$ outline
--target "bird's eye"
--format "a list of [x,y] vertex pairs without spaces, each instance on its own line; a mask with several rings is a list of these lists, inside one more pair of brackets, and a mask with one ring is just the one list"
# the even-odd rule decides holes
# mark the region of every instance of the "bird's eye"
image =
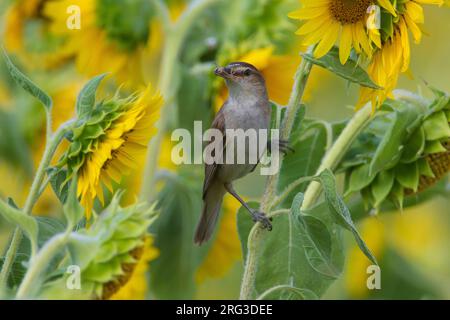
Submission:
[[246,76],[249,76],[251,74],[251,70],[250,69],[246,69],[244,72],[245,77]]

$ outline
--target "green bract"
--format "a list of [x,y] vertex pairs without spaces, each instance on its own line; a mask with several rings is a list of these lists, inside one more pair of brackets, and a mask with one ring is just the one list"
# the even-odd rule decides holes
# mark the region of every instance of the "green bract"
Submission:
[[42,297],[49,298],[59,297],[108,299],[127,282],[144,251],[144,244],[148,228],[157,217],[154,205],[150,207],[143,203],[123,208],[119,204],[123,192],[117,192],[110,204],[101,215],[94,217],[93,225],[71,234],[68,243],[68,248],[71,258],[69,264],[64,269],[74,266],[78,267],[80,271],[80,290],[67,290],[67,284],[70,280],[71,274],[67,275],[52,283],[44,290]]
[[97,18],[99,26],[105,30],[108,37],[116,43],[122,49],[130,51],[134,50],[140,45],[146,45],[150,31],[149,27],[151,18],[154,14],[154,9],[151,1],[139,0],[123,0],[119,2],[110,0],[97,0],[98,9]]
[[374,119],[370,125],[360,136],[346,156],[340,168],[347,173],[346,186],[346,194],[360,191],[367,205],[377,208],[387,199],[392,200],[398,207],[402,207],[404,197],[424,190],[442,178],[450,170],[450,98],[448,94],[434,90],[436,97],[433,102],[425,105],[423,101],[414,101],[414,99],[406,101],[387,101],[384,106],[383,112]]
[[96,253],[90,261],[86,264],[82,270],[82,284],[86,287],[91,288],[96,297],[107,298],[120,288],[124,282],[126,282],[131,274],[134,265],[142,254],[144,238],[147,233],[147,229],[156,217],[154,207],[148,208],[143,204],[135,205],[125,208],[119,206],[120,195],[115,197],[109,206],[93,225],[92,228],[88,229],[81,233],[89,237],[93,237],[97,239],[97,248]]
[[90,111],[84,112],[82,117],[78,119],[76,124],[69,139],[71,143],[69,147],[57,165],[60,168],[67,166],[67,173],[65,182],[69,181],[73,176],[82,166],[88,154],[96,150],[103,137],[106,135],[107,130],[111,127],[115,120],[124,114],[128,109],[129,105],[135,97],[131,96],[130,98],[122,99],[115,97],[107,101],[102,101],[96,104]]

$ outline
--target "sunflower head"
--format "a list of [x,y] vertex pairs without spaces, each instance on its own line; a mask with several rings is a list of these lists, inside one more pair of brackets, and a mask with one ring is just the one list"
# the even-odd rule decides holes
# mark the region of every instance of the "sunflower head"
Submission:
[[366,25],[370,12],[370,7],[374,4],[375,0],[322,0],[318,1],[310,0],[305,0],[302,8],[289,14],[290,18],[301,20],[302,24],[296,33],[303,36],[303,45],[316,45],[314,53],[315,57],[319,58],[325,55],[333,46],[338,40],[340,63],[345,64],[350,55],[352,48],[359,54],[363,54],[370,58],[373,52],[373,47],[372,43],[379,43],[379,33],[367,31]]
[[141,45],[146,45],[150,31],[149,27],[151,19],[153,15],[153,6],[150,1],[142,0],[125,0],[120,2],[113,0],[97,0],[97,25],[106,32],[108,38],[115,42],[122,49],[130,51],[134,50]]
[[367,10],[373,1],[371,0],[331,0],[329,3],[329,10],[332,17],[343,25],[349,24],[353,24],[363,20],[366,16]]
[[450,170],[450,96],[442,92],[439,92],[435,100],[424,107],[422,101],[419,105],[408,102],[388,101],[382,107],[390,106],[391,110],[373,120],[371,124],[360,137],[348,154],[357,154],[357,161],[343,162],[343,168],[347,175],[347,193],[359,191],[368,206],[378,209],[385,200],[392,200],[398,207],[402,207],[404,197],[424,191],[443,178]]
[[85,207],[89,220],[94,200],[98,197],[102,204],[104,200],[103,191],[104,185],[112,192],[114,188],[114,183],[120,183],[123,176],[128,174],[139,165],[145,153],[148,142],[156,131],[155,124],[159,116],[159,111],[162,104],[162,98],[158,93],[154,93],[149,85],[146,90],[123,99],[117,95],[111,99],[97,103],[94,108],[78,120],[69,138],[71,142],[67,150],[59,163],[58,167],[67,167],[67,182],[76,173],[78,177],[78,195],[81,199],[81,203]]

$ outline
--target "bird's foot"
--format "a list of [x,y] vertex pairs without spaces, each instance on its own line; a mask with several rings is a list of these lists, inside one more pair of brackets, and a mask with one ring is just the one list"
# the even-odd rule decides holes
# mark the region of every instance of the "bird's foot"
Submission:
[[286,155],[286,154],[290,152],[295,153],[295,151],[291,146],[290,148],[289,141],[287,140],[279,140],[279,148],[280,152],[281,152]]
[[[285,155],[289,153],[290,152],[295,153],[295,150],[291,147],[289,146],[289,142],[288,140],[284,140],[280,139],[278,140],[274,140],[274,143],[276,143],[278,147],[279,152],[283,153]],[[271,154],[272,152],[272,144],[270,140],[268,144],[268,149]]]
[[271,225],[272,218],[268,218],[265,214],[265,213],[257,211],[253,211],[251,214],[254,222],[260,222],[262,225],[263,229],[268,229],[266,230],[271,231],[272,229],[272,223]]

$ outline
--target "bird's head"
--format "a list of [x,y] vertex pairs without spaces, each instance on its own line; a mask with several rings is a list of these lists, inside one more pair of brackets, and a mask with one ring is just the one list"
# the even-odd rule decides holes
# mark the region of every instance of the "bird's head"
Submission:
[[243,62],[233,62],[224,67],[219,67],[215,69],[215,74],[225,79],[227,86],[229,89],[230,96],[245,95],[256,95],[266,97],[267,93],[264,78],[260,72],[251,64]]

